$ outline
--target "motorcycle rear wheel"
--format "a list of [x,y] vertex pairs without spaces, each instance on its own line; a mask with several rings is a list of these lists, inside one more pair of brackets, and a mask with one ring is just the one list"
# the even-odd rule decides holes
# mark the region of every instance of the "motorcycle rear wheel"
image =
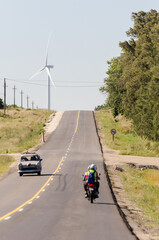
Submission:
[[89,202],[93,203],[93,198],[94,200],[93,196],[93,192],[92,191],[90,199],[91,201]]

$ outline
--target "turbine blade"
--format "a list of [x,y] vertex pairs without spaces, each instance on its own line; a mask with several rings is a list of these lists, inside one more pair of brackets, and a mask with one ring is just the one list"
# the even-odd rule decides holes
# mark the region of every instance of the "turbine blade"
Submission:
[[48,53],[49,45],[51,37],[52,34],[50,32],[49,36],[46,50],[46,61],[45,62],[47,67],[48,57]]
[[55,85],[52,78],[49,70],[47,66],[46,69],[48,76],[49,76],[52,83],[55,88]]
[[30,77],[30,80],[42,72],[45,68],[44,66],[42,69],[41,69]]

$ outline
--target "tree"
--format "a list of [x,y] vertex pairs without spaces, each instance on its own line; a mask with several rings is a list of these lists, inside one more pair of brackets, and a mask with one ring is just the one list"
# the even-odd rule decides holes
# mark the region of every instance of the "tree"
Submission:
[[122,50],[122,52],[120,56],[111,60],[109,63],[109,70],[107,71],[108,77],[104,81],[105,85],[99,90],[109,94],[107,103],[112,109],[114,116],[120,113],[124,114],[127,117],[132,119],[135,127],[139,134],[155,140],[159,140],[159,90],[159,14],[155,9],[148,12],[141,11],[137,13],[132,13],[132,18],[134,22],[134,26],[127,31],[128,41],[120,42],[119,44]]
[[0,109],[3,109],[4,108],[4,104],[1,98],[0,99]]
[[122,75],[123,68],[121,62],[121,58],[123,57],[117,57],[119,58],[114,58],[110,61],[107,62],[109,66],[109,70],[107,72],[108,77],[104,80],[105,85],[99,89],[102,92],[110,94],[108,96],[107,104],[112,110],[114,116],[117,116],[122,110],[122,101],[121,103],[122,98],[121,95],[123,94],[124,90],[122,86],[122,84],[119,80],[121,75]]

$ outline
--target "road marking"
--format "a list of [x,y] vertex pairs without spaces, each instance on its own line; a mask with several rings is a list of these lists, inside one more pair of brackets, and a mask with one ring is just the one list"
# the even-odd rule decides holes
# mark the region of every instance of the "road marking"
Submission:
[[19,212],[23,211],[23,208],[22,208],[18,210]]
[[40,198],[40,196],[37,196],[36,199]]
[[[11,218],[11,215],[22,209],[24,209],[22,208],[28,204],[31,204],[34,199],[39,198],[39,195],[51,180],[53,180],[53,177],[58,171],[59,173],[58,169],[60,168],[61,164],[64,160],[64,158],[66,158],[67,154],[66,152],[65,156],[66,157],[62,157],[56,169],[52,174],[50,177],[41,188],[33,197],[28,200],[12,211],[8,213],[1,217],[0,216],[0,221],[5,220],[7,220]],[[80,112],[81,111],[78,111],[78,115],[77,120],[75,132],[74,131],[73,137],[74,137],[78,129],[79,120]]]
[[78,111],[77,123],[76,126],[75,133],[73,134],[76,134],[78,127],[79,121],[80,111]]
[[1,217],[0,216],[0,221],[2,221],[2,220],[10,218],[12,214],[13,214],[18,211],[22,208],[28,204],[31,204],[34,199],[37,198],[37,197],[42,191],[51,180],[53,176],[54,175],[55,175],[59,168],[63,160],[63,156],[61,160],[59,163],[59,164],[56,169],[52,174],[50,177],[42,187],[34,196],[24,203],[22,204],[18,207],[12,211],[8,213]]
[[8,220],[12,217],[10,216],[9,216],[4,219],[4,220]]
[[41,191],[44,192],[46,190],[44,189]]

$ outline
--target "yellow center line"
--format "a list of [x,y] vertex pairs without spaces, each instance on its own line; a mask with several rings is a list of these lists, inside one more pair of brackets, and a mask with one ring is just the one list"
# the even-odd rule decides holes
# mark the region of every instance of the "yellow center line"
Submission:
[[78,127],[79,120],[80,112],[81,111],[78,111],[77,124],[76,125],[75,134],[76,134]]
[[[34,200],[42,191],[51,180],[52,178],[56,173],[60,167],[62,162],[64,158],[63,156],[61,160],[62,161],[60,161],[58,166],[55,171],[54,171],[50,177],[38,192],[31,198],[24,203],[22,204],[18,207],[12,211],[8,213],[1,217],[0,216],[0,221],[1,221],[14,213],[18,211],[25,206],[30,202]],[[79,118],[80,112],[79,110],[78,114],[76,127],[75,132],[76,133],[78,128]]]
[[16,212],[22,208],[30,202],[34,200],[42,191],[51,180],[51,178],[55,175],[59,168],[64,158],[63,156],[58,166],[55,171],[54,171],[50,177],[42,187],[34,196],[18,207],[12,211],[6,214],[0,218],[0,221],[6,218]]

